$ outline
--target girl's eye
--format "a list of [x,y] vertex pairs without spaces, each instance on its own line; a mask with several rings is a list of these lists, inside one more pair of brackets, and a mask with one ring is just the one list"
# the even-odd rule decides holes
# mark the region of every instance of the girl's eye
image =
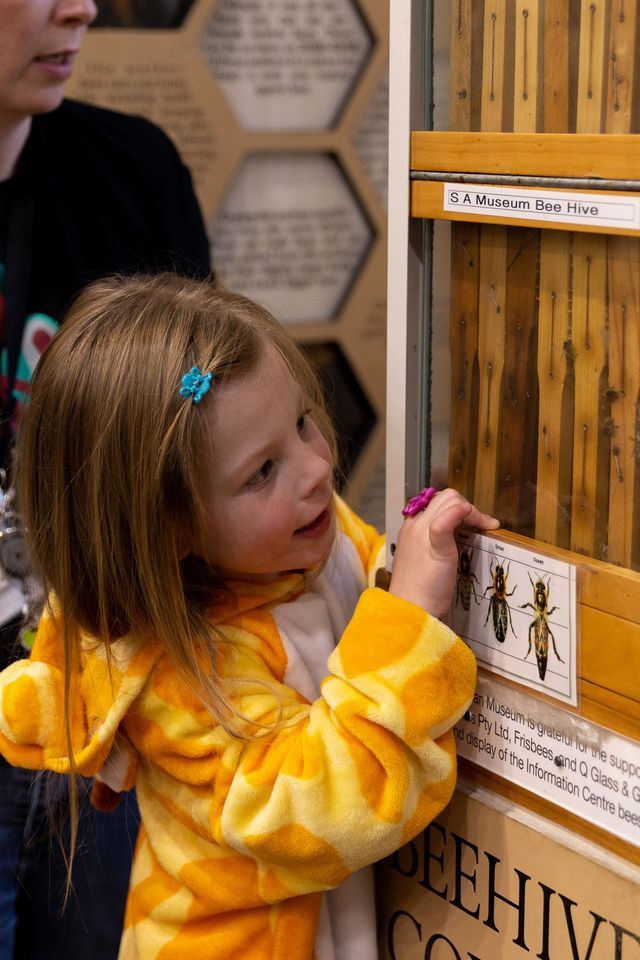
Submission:
[[265,482],[268,478],[273,468],[273,460],[266,460],[261,466],[249,479],[246,484],[248,486],[257,486]]
[[298,432],[302,433],[308,423],[309,411],[305,411],[298,419],[296,424]]

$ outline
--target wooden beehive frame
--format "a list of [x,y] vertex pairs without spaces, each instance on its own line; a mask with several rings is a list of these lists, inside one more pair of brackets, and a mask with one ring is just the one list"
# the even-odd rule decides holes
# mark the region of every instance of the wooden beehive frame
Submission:
[[[617,195],[639,195],[640,147],[635,39],[640,31],[638,4],[551,0],[544,3],[456,0],[450,14],[450,131],[412,133],[411,213],[415,217],[452,220],[450,321],[451,391],[449,482],[520,533],[505,534],[505,539],[540,547],[577,565],[579,610],[579,715],[640,740],[640,470],[640,231],[579,227],[445,210],[443,178],[472,183],[486,178],[521,178],[579,190],[618,187]],[[522,801],[526,793],[504,783],[498,789]],[[619,850],[637,862],[638,852],[622,842]],[[528,797],[549,815],[559,817],[552,807]]]

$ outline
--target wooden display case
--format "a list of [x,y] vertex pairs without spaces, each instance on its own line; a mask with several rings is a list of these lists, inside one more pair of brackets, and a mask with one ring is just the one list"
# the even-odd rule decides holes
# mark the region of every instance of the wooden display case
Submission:
[[[598,802],[585,782],[607,775],[593,767],[576,768],[577,801],[566,804],[477,756],[460,761],[464,792],[479,791],[508,817],[534,813],[539,833],[555,822],[567,848],[593,842],[593,849],[631,867],[629,893],[638,894],[640,854],[640,709],[640,68],[640,4],[613,2],[472,0],[407,2],[394,9],[391,23],[387,529],[392,544],[404,501],[429,481],[453,486],[503,522],[495,540],[568,561],[577,571],[577,706],[552,706],[548,695],[527,691],[522,716],[554,726],[576,744],[582,729],[608,764],[615,761],[602,744],[611,731],[631,759],[632,778],[615,786],[629,795],[629,810],[618,807],[618,821],[628,816],[628,831],[613,819],[596,824],[587,807]],[[504,704],[520,702],[522,687],[481,670],[481,682],[499,690]],[[392,869],[384,882],[394,884]]]

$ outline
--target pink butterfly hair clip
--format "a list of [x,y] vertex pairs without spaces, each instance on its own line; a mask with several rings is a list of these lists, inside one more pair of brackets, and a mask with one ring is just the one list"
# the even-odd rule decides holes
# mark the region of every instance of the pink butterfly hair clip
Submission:
[[436,493],[435,487],[429,487],[423,489],[414,497],[409,500],[402,511],[402,515],[406,517],[411,517],[415,515],[426,508]]

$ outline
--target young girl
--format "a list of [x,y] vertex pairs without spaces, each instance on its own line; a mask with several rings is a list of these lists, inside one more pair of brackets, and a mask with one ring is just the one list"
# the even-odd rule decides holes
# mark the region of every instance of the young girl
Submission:
[[94,777],[94,802],[108,806],[116,793],[135,784],[143,823],[136,853],[121,949],[121,959],[368,960],[376,956],[370,873],[361,870],[419,832],[448,802],[455,782],[455,748],[451,727],[470,704],[475,682],[474,657],[440,620],[451,600],[457,557],[453,533],[462,521],[485,530],[499,525],[449,489],[401,527],[389,592],[366,587],[379,559],[381,539],[332,492],[333,438],[315,378],[299,352],[265,309],[205,283],[163,275],[96,282],[81,295],[38,367],[20,439],[17,472],[21,504],[34,558],[50,597],[30,659],[13,664],[0,677],[0,749],[13,764]]

